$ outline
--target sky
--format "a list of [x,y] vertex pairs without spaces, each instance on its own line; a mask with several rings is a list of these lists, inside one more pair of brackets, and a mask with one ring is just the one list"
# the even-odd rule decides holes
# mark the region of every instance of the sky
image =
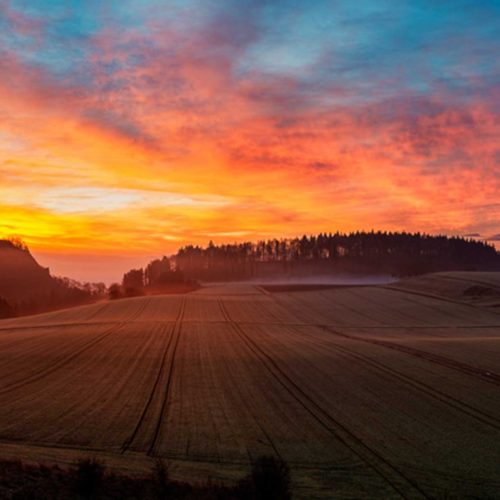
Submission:
[[23,237],[38,260],[55,274],[83,280],[118,280],[125,271],[187,244],[206,244],[349,230],[401,230],[468,236],[500,241],[500,0],[330,0],[299,1],[173,0],[0,0],[0,236]]

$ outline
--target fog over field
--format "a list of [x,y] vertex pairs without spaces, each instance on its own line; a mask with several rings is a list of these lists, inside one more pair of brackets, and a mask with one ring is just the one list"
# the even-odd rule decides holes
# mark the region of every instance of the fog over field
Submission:
[[385,274],[371,274],[367,275],[349,274],[337,273],[339,274],[324,275],[292,276],[288,278],[284,277],[265,277],[252,280],[234,282],[234,284],[255,284],[278,285],[350,285],[354,286],[359,285],[381,285],[396,282],[397,278],[393,276]]

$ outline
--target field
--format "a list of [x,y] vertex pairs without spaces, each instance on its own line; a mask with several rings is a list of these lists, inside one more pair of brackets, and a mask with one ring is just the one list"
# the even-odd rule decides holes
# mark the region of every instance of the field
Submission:
[[139,297],[0,322],[0,457],[69,463],[82,456],[100,456],[113,468],[140,473],[149,469],[155,456],[168,458],[174,477],[191,480],[220,479],[230,482],[248,473],[250,462],[263,454],[281,456],[291,467],[295,497],[366,497],[401,498],[497,496],[500,489],[500,307],[494,293],[500,292],[500,278],[494,273],[447,273],[380,287],[282,288],[271,291],[257,285],[212,285],[186,295]]

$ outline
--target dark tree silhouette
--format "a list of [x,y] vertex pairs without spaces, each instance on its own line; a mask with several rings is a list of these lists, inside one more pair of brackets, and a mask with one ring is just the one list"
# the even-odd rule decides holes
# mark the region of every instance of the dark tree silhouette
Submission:
[[154,260],[147,265],[145,269],[134,269],[128,272],[123,276],[122,285],[110,293],[110,298],[119,298],[119,295],[129,297],[144,294],[149,294],[175,292],[185,292],[194,290],[199,286],[194,280],[186,279],[182,271],[172,265],[169,258],[165,256],[161,259]]
[[109,297],[111,300],[115,300],[121,298],[123,294],[122,295],[122,290],[121,286],[117,283],[113,283],[108,289],[108,293]]
[[149,263],[145,270],[144,275],[144,281],[145,286],[152,286],[157,285],[163,274],[171,272],[171,267],[170,260],[165,255],[161,260],[159,259],[153,261]]
[[124,274],[122,284],[125,289],[129,288],[134,289],[141,290],[144,286],[144,271],[141,269],[132,269],[132,270]]
[[187,278],[210,281],[261,278],[267,276],[286,276],[348,272],[371,273],[389,273],[399,276],[405,276],[445,270],[500,270],[500,257],[494,247],[484,242],[457,237],[433,236],[417,233],[363,232],[305,235],[299,238],[216,245],[212,242],[205,248],[189,245],[180,249],[172,259]]

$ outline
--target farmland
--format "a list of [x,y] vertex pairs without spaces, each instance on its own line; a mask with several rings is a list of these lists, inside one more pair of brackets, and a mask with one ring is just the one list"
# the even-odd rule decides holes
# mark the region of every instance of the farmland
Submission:
[[445,273],[380,287],[282,288],[273,292],[254,284],[213,284],[190,294],[131,298],[0,322],[0,457],[69,463],[82,456],[99,456],[114,468],[139,473],[149,469],[154,456],[167,458],[173,474],[182,479],[201,480],[209,478],[233,481],[248,471],[249,463],[261,455],[277,455],[291,466],[294,491],[298,497],[382,497],[491,496],[500,490],[500,307],[495,294],[500,291],[500,278],[494,273]]

